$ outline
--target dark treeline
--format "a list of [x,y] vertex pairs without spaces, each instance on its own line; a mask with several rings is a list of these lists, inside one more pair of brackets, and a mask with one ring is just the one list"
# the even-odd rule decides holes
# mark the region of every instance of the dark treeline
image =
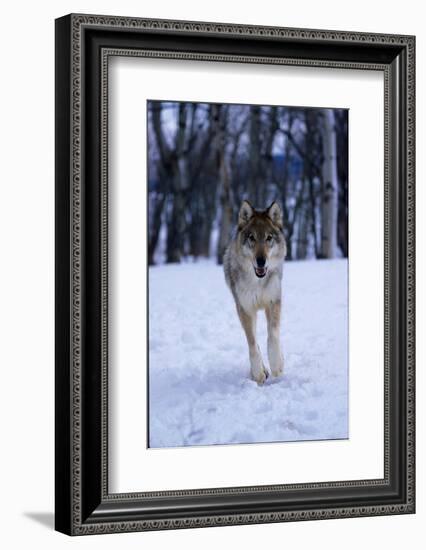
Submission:
[[242,200],[247,199],[256,207],[265,208],[276,199],[283,209],[289,259],[348,257],[348,119],[346,110],[290,107],[149,101],[148,106],[148,205],[149,219],[148,258],[151,265],[157,262],[179,262],[186,257],[215,257],[220,264]]

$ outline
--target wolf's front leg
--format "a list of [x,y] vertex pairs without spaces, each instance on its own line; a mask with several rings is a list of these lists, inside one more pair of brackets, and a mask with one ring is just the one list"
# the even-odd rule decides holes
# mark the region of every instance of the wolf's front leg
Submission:
[[268,376],[268,373],[263,363],[263,362],[259,347],[256,340],[256,312],[249,314],[244,311],[242,307],[237,305],[237,308],[240,320],[246,335],[249,349],[249,354],[251,369],[251,378],[259,384],[263,384]]
[[281,305],[281,301],[279,300],[270,303],[265,309],[267,321],[268,333],[268,357],[271,370],[273,376],[279,376],[282,374],[284,366],[284,361],[281,349],[280,340],[280,327]]

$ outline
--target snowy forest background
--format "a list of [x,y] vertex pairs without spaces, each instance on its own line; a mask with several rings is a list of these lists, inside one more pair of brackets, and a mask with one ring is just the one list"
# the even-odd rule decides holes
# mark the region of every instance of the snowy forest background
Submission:
[[285,235],[288,245],[287,260],[326,258],[346,258],[348,254],[348,110],[338,109],[158,101],[148,101],[148,264],[178,263],[188,258],[214,257],[220,265],[242,200],[247,198],[254,206],[265,208],[275,199],[283,207]]

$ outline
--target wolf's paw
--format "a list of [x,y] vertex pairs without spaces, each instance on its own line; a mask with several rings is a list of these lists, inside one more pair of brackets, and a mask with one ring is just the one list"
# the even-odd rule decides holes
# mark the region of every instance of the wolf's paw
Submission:
[[269,374],[265,367],[263,366],[261,370],[251,371],[251,378],[259,385],[263,385],[267,378],[268,378]]
[[250,364],[251,378],[261,386],[266,380],[268,376],[268,372],[265,367],[260,350],[257,345],[256,348],[250,352]]
[[282,356],[281,355],[274,363],[270,365],[272,374],[274,377],[278,377],[282,375],[284,368],[284,361]]

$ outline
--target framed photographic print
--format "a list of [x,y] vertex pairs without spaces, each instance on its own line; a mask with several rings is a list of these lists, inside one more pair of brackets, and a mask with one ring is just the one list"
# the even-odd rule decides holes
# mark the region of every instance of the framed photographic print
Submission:
[[72,535],[414,513],[414,153],[415,149],[414,36],[404,36],[71,14],[56,21],[56,530]]

